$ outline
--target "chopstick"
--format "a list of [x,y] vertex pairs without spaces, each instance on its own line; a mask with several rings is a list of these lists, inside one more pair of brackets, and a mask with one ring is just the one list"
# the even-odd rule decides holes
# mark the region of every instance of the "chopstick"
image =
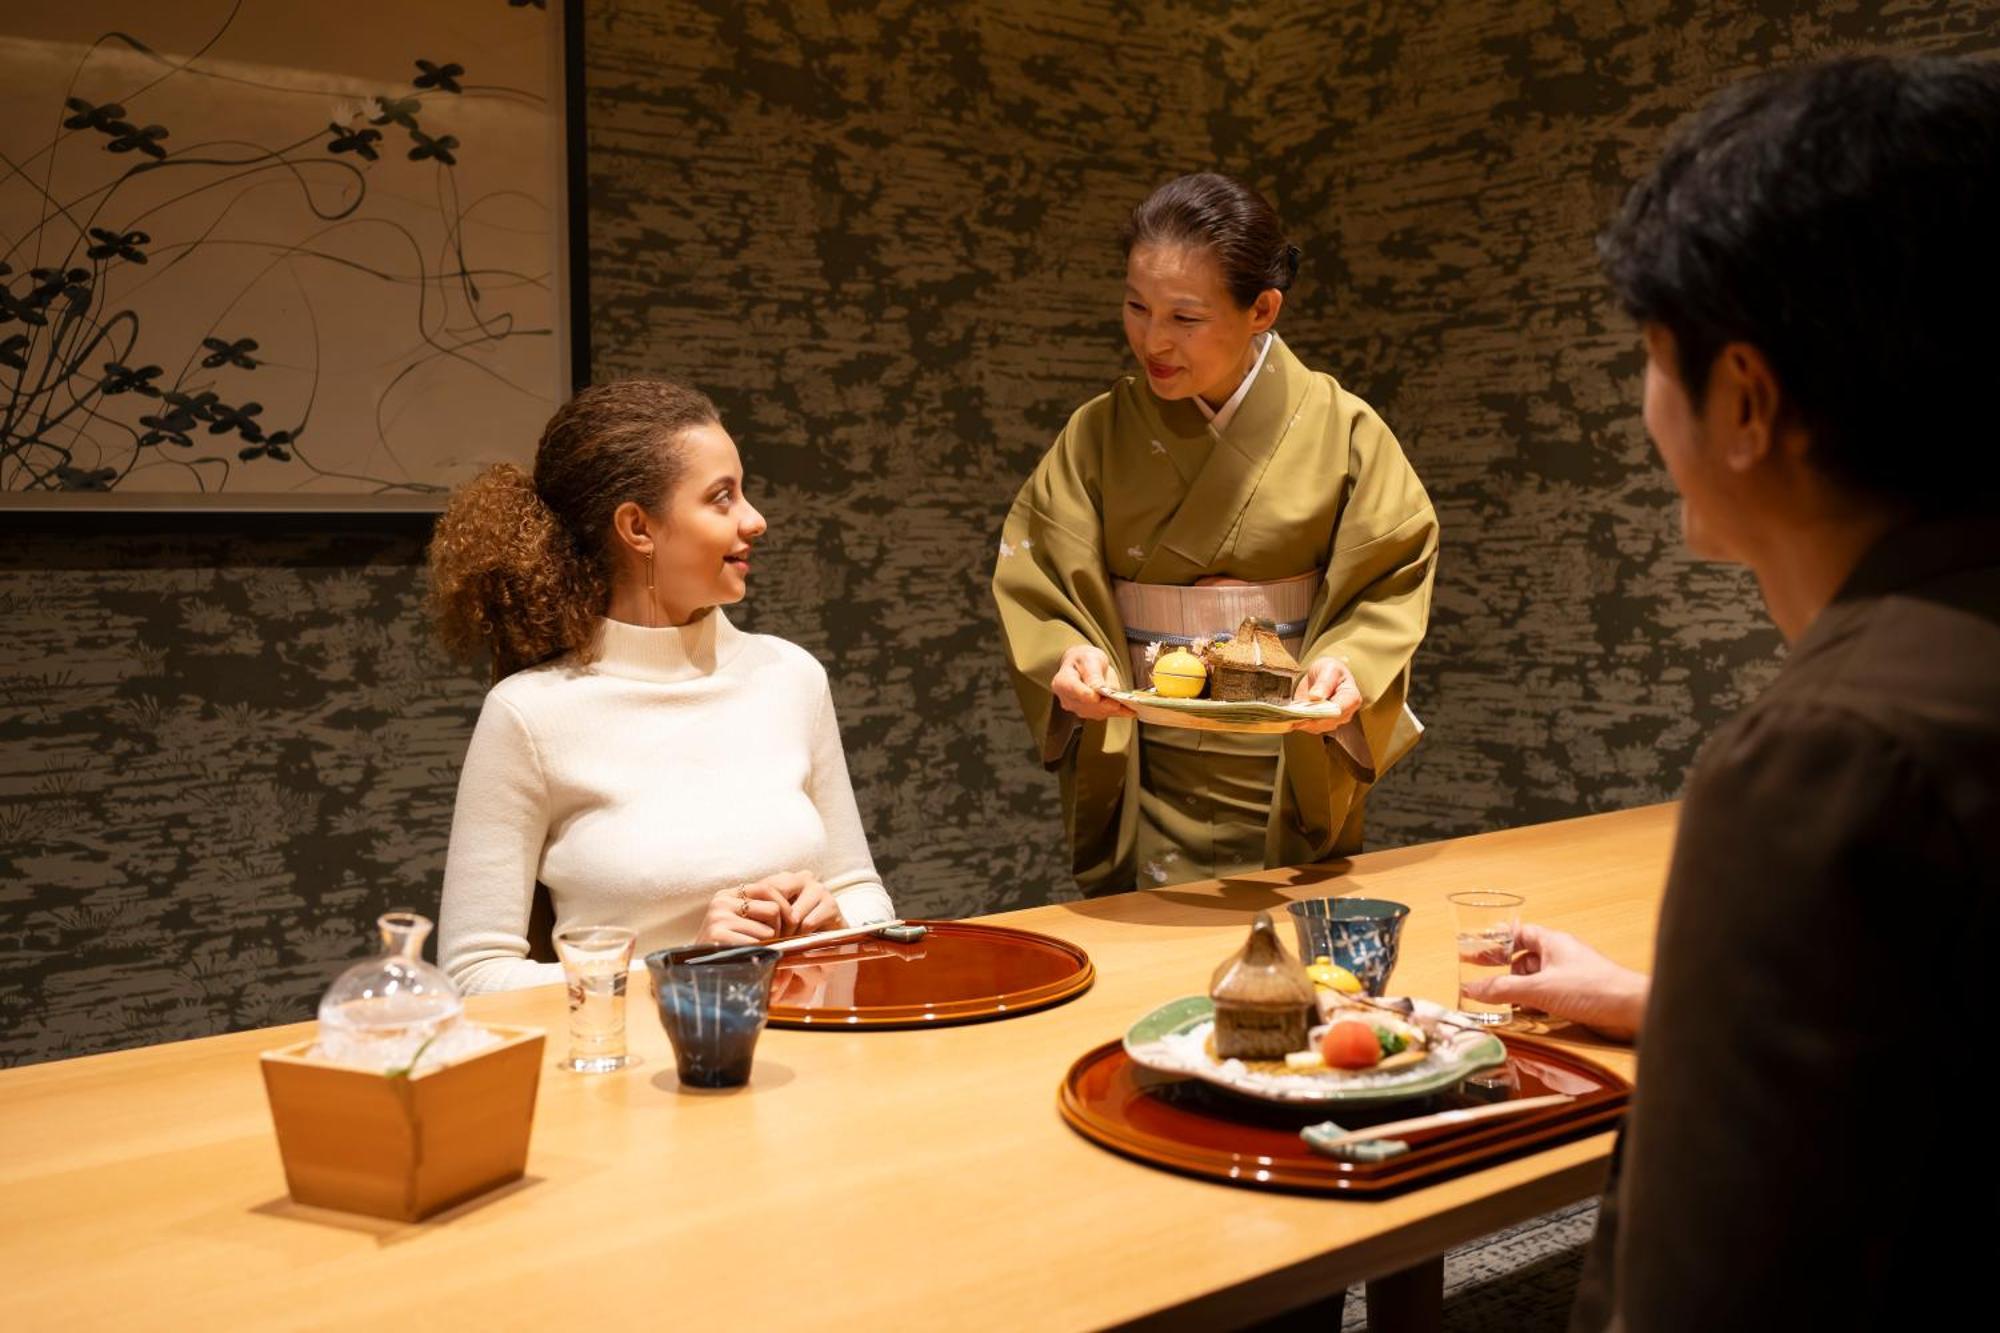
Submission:
[[1474,1121],[1496,1118],[1570,1102],[1575,1099],[1569,1094],[1550,1094],[1475,1107],[1456,1109],[1341,1133],[1336,1137],[1319,1141],[1314,1145],[1323,1150],[1358,1141],[1388,1139],[1400,1134]]
[[724,947],[718,951],[681,960],[686,964],[701,964],[734,960],[768,949],[784,953],[850,938],[871,934],[886,928],[906,924],[902,919],[892,919],[755,944]]

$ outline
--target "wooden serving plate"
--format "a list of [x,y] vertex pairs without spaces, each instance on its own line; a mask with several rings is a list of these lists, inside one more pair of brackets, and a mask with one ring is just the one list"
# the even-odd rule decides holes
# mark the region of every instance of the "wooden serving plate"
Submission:
[[1501,1033],[1509,1059],[1449,1094],[1373,1110],[1336,1113],[1339,1124],[1354,1129],[1439,1109],[1561,1092],[1573,1095],[1572,1102],[1514,1116],[1407,1135],[1410,1153],[1373,1163],[1339,1161],[1312,1150],[1299,1135],[1301,1128],[1330,1118],[1324,1108],[1296,1108],[1248,1101],[1193,1079],[1158,1074],[1133,1063],[1120,1041],[1107,1042],[1075,1060],[1059,1088],[1058,1107],[1065,1121],[1089,1140],[1151,1166],[1249,1187],[1361,1197],[1399,1192],[1609,1128],[1621,1118],[1631,1092],[1630,1083],[1602,1066],[1546,1042]]

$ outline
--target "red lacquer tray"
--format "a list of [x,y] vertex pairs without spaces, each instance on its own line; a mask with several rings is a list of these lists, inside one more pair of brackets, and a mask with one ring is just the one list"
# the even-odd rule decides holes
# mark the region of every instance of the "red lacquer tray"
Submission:
[[[1134,1064],[1117,1041],[1095,1048],[1074,1062],[1058,1091],[1059,1112],[1074,1129],[1104,1147],[1154,1166],[1250,1187],[1363,1197],[1400,1192],[1614,1126],[1629,1100],[1630,1083],[1612,1071],[1549,1043],[1498,1033],[1508,1048],[1508,1062],[1447,1094],[1365,1111],[1281,1106],[1242,1098],[1200,1081],[1162,1074]],[[1576,1100],[1541,1111],[1399,1136],[1412,1144],[1410,1153],[1375,1163],[1344,1163],[1316,1152],[1298,1135],[1301,1128],[1330,1119],[1354,1129],[1442,1109],[1552,1093],[1571,1093]]]
[[924,939],[903,945],[871,937],[829,944],[785,956],[778,965],[769,1018],[770,1026],[790,1028],[898,1028],[939,1026],[999,1019],[1051,1006],[1084,992],[1094,980],[1094,966],[1081,947],[1028,931],[965,922],[911,922],[928,928]]

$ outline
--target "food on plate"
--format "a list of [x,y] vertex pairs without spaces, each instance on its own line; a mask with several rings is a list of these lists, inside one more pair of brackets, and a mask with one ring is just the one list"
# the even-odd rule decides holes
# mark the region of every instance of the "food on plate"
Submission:
[[1197,639],[1185,647],[1171,647],[1155,641],[1148,650],[1153,694],[1161,698],[1179,700],[1205,698],[1231,702],[1289,703],[1302,670],[1269,621],[1256,617],[1245,617],[1234,633],[1213,639]]
[[1363,990],[1362,982],[1353,973],[1333,962],[1327,956],[1319,956],[1306,969],[1317,988],[1349,995],[1359,995]]
[[1329,1025],[1321,1035],[1319,1048],[1322,1059],[1330,1068],[1350,1070],[1392,1068],[1421,1061],[1429,1045],[1428,1035],[1419,1025],[1386,1015],[1342,1018]]
[[[1330,1068],[1377,1071],[1420,1062],[1434,1043],[1435,1033],[1415,1016],[1414,1003],[1406,998],[1372,998],[1323,990],[1318,993],[1321,1014],[1328,1027],[1321,1033],[1319,1049]],[[1362,1028],[1372,1033],[1376,1044],[1376,1059],[1363,1062],[1365,1048],[1352,1032],[1342,1035],[1340,1051],[1349,1064],[1336,1059],[1331,1049],[1332,1034],[1342,1028]]]
[[1375,1029],[1367,1024],[1356,1020],[1346,1020],[1330,1024],[1320,1042],[1320,1054],[1325,1064],[1333,1069],[1354,1070],[1371,1068],[1379,1064],[1384,1053]]

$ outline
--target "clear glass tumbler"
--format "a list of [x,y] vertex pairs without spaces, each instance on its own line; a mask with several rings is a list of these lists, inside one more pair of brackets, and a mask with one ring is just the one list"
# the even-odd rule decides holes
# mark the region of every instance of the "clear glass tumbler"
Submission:
[[569,1055],[559,1065],[575,1072],[602,1073],[615,1071],[631,1063],[626,1044],[626,1002],[628,975],[635,944],[635,933],[629,929],[601,926],[568,927],[554,935],[554,943],[564,968],[568,994],[570,1029]]

